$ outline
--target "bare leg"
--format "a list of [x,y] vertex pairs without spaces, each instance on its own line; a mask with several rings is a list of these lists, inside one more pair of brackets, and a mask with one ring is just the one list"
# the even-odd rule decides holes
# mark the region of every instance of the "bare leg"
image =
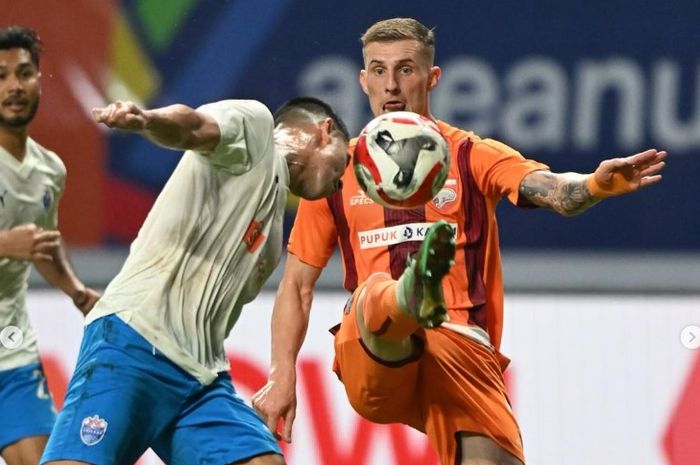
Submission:
[[485,436],[472,433],[461,432],[459,437],[461,452],[461,458],[460,465],[525,465],[521,461],[497,444],[491,439]]
[[8,465],[38,465],[46,444],[48,440],[48,436],[32,436],[23,438],[7,446],[1,451],[3,458]]

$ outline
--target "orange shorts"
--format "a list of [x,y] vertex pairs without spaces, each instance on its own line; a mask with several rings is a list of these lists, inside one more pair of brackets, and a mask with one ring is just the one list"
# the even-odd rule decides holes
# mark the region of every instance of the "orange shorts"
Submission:
[[364,418],[377,423],[403,423],[427,434],[443,465],[454,465],[461,455],[457,438],[459,431],[485,435],[524,462],[524,456],[519,428],[511,410],[505,389],[502,371],[509,360],[497,352],[461,334],[445,328],[430,330],[419,329],[413,336],[415,351],[410,359],[400,362],[385,362],[373,356],[363,345],[355,318],[356,300],[364,286],[359,286],[344,314],[340,327],[335,335],[335,360],[333,369],[343,383],[351,406]]

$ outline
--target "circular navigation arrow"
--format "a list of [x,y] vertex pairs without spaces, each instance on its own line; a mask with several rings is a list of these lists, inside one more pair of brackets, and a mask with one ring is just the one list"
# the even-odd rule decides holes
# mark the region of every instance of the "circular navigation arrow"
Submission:
[[18,327],[14,326],[7,326],[0,331],[0,344],[8,349],[14,349],[20,346],[23,341],[23,333]]
[[700,327],[694,325],[690,325],[682,329],[681,335],[681,342],[683,345],[685,347],[692,350],[700,348]]

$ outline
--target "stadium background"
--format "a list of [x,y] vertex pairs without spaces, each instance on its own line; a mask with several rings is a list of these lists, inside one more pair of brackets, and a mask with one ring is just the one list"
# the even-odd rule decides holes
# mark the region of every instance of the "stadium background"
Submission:
[[[504,141],[559,171],[591,171],[602,157],[630,153],[648,147],[667,148],[672,155],[662,184],[632,196],[605,202],[581,217],[563,218],[544,211],[523,212],[504,204],[499,211],[508,305],[504,349],[514,360],[510,378],[516,412],[521,419],[527,454],[533,464],[627,463],[689,465],[698,463],[700,427],[700,356],[679,343],[683,326],[700,323],[700,219],[694,202],[700,191],[696,178],[700,170],[700,39],[696,22],[700,9],[694,1],[644,2],[617,0],[573,3],[460,1],[425,2],[360,0],[343,4],[313,0],[98,0],[3,0],[0,23],[30,25],[39,31],[47,48],[42,64],[42,104],[31,134],[60,154],[69,169],[68,187],[60,211],[61,230],[72,248],[75,265],[87,281],[100,288],[117,272],[128,245],[179,157],[180,153],[158,149],[136,137],[103,131],[89,120],[89,109],[117,98],[130,98],[151,107],[180,101],[193,106],[222,98],[255,98],[273,108],[294,95],[313,94],[333,103],[355,132],[371,117],[356,79],[361,63],[358,35],[376,19],[410,15],[437,29],[437,61],[443,68],[443,79],[432,99],[433,113],[443,119]],[[396,428],[373,429],[355,419],[327,368],[330,340],[324,333],[342,307],[338,264],[336,260],[323,275],[303,363],[312,389],[300,402],[301,415],[289,463],[347,464],[435,463],[430,455],[422,456],[422,440]],[[29,302],[59,403],[62,380],[70,374],[81,326],[62,296],[49,291],[32,291]],[[269,310],[277,273],[260,300],[250,305],[230,341],[236,377],[245,397],[265,379]],[[304,399],[326,399],[320,411]],[[288,226],[293,218],[294,202],[290,201]]]

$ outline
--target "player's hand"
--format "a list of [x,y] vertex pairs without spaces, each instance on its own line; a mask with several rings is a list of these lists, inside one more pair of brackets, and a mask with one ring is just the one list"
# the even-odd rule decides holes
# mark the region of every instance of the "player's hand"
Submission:
[[53,256],[60,246],[60,239],[61,235],[59,231],[46,231],[34,224],[26,224],[2,231],[2,244],[3,256],[13,259],[20,260],[27,260],[41,262],[48,262],[53,260]]
[[[269,380],[266,385],[255,394],[252,399],[253,408],[257,411],[277,440],[282,440],[291,444],[291,435],[293,423],[295,419],[297,402],[296,398],[295,379],[285,382]],[[281,420],[281,431],[278,427]]]
[[111,128],[137,132],[145,129],[147,122],[146,112],[130,101],[122,101],[118,100],[104,108],[92,108],[92,114],[93,118],[97,123],[101,123]]
[[664,160],[667,156],[667,152],[650,149],[631,156],[606,160],[602,162],[591,176],[588,185],[592,195],[596,197],[608,197],[636,191],[642,188],[659,182],[663,177],[659,174],[665,166]]
[[101,296],[99,293],[92,289],[83,286],[83,287],[76,290],[71,297],[75,306],[86,316],[94,306]]

